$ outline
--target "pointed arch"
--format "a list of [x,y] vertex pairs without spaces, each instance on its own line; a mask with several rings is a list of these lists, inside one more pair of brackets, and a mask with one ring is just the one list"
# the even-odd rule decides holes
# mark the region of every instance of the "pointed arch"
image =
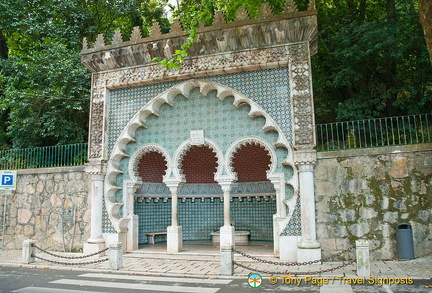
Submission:
[[[115,143],[109,160],[108,160],[105,184],[105,203],[109,217],[115,229],[119,232],[126,231],[129,219],[121,218],[120,209],[123,204],[116,201],[116,193],[124,188],[117,183],[117,176],[124,173],[120,167],[120,161],[124,158],[131,156],[127,151],[126,147],[131,142],[136,142],[136,131],[140,128],[147,128],[146,121],[150,115],[160,116],[159,110],[162,105],[167,104],[171,106],[175,106],[175,98],[180,95],[188,99],[192,90],[197,89],[205,96],[211,91],[216,91],[217,98],[221,101],[228,97],[233,97],[233,105],[237,108],[244,105],[248,105],[250,109],[247,115],[252,118],[261,117],[265,117],[265,123],[263,127],[264,132],[273,131],[277,133],[277,138],[273,145],[276,147],[285,147],[288,151],[288,156],[281,164],[291,164],[293,161],[291,149],[286,138],[281,130],[272,117],[265,112],[259,105],[244,95],[226,86],[213,82],[192,79],[178,84],[161,93],[151,100],[142,108],[137,112],[124,128]],[[191,145],[191,141],[187,140],[182,143],[177,149],[171,161],[167,151],[154,145],[149,144],[147,149],[156,148],[156,151],[161,152],[167,160],[168,167],[163,181],[170,178],[184,181],[179,164],[181,157]],[[233,179],[237,177],[233,172],[230,165],[226,160],[233,151],[234,145],[228,150],[226,157],[224,155],[217,143],[205,137],[205,144],[215,152],[218,162],[217,171],[215,175],[215,182],[227,175]],[[271,150],[272,162],[272,166],[270,170],[270,174],[275,174],[277,158],[274,149],[268,142],[263,139],[259,138],[260,144],[266,145],[266,149]],[[135,176],[133,162],[128,169],[130,176]],[[132,162],[136,161],[136,156],[138,156],[135,151],[132,157]],[[145,152],[146,148],[139,148]]]

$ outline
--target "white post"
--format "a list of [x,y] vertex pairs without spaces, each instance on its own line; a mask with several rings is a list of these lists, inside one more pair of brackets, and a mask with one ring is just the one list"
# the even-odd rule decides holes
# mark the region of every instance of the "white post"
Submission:
[[169,188],[171,193],[172,207],[172,211],[171,215],[172,219],[172,223],[171,226],[167,227],[167,251],[172,253],[176,253],[182,251],[182,227],[178,225],[178,189],[180,185],[180,180],[171,180],[169,179],[164,182]]
[[223,199],[224,203],[224,225],[220,229],[220,248],[232,246],[233,249],[235,245],[235,227],[231,226],[230,207],[230,200],[231,196],[230,193],[232,185],[232,179],[222,179],[218,181],[218,182],[222,189],[224,197]]
[[135,201],[134,195],[137,189],[142,185],[142,181],[140,180],[136,182],[133,180],[123,180],[123,204],[124,202],[123,211],[123,217],[130,219],[128,223],[128,229],[126,237],[125,250],[128,251],[133,251],[138,249],[138,216],[134,215],[134,199]]
[[220,250],[221,254],[221,274],[224,275],[233,275],[234,271],[234,256],[233,247],[232,245],[228,245],[226,246],[221,246]]
[[117,270],[123,267],[123,259],[122,255],[123,255],[122,243],[121,242],[118,242],[110,244],[109,248],[109,263],[110,269],[115,270]]
[[23,241],[22,256],[22,262],[25,264],[29,264],[35,262],[34,253],[34,243],[37,241],[28,239]]
[[280,244],[280,234],[283,228],[284,227],[280,227],[280,222],[286,218],[286,207],[284,202],[285,196],[285,181],[284,174],[276,174],[273,176],[268,178],[274,186],[276,198],[276,212],[273,216],[273,239],[274,253],[276,256],[280,256],[281,249]]
[[370,267],[369,246],[369,242],[366,240],[357,240],[356,243],[356,255],[357,273],[358,277],[366,277],[370,276]]
[[9,193],[10,195],[12,191],[8,190],[3,190],[4,196],[4,209],[3,214],[2,231],[2,236],[1,249],[4,249],[5,236],[7,221],[6,223],[7,216],[6,218],[7,212],[7,200]]
[[91,188],[90,192],[91,202],[91,212],[90,237],[84,245],[84,254],[90,254],[99,251],[105,248],[105,241],[102,234],[102,215],[103,209],[104,187],[104,178],[103,163],[94,163],[86,165],[86,173],[91,174]]
[[313,261],[321,258],[321,253],[320,244],[317,240],[316,233],[315,204],[314,183],[314,167],[316,163],[316,152],[312,150],[305,150],[307,151],[296,152],[294,153],[295,161],[299,174],[299,185],[301,209],[301,226],[302,234],[298,246],[298,262]]
[[88,243],[100,243],[104,242],[104,238],[102,236],[102,217],[103,199],[103,195],[104,175],[98,174],[93,174],[91,180],[92,180],[91,193],[91,235],[89,239],[88,238]]

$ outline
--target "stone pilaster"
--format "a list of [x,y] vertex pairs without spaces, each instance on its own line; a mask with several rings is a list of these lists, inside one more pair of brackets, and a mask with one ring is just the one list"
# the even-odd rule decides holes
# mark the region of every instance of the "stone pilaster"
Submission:
[[127,252],[128,251],[138,250],[138,216],[134,214],[134,195],[137,189],[142,185],[142,181],[137,182],[133,180],[123,180],[123,204],[124,202],[123,211],[123,218],[129,219],[128,226],[127,237],[127,241],[125,247]]
[[224,212],[224,225],[220,229],[220,248],[224,247],[235,246],[235,230],[234,226],[231,226],[230,209],[230,193],[232,185],[232,179],[222,179],[218,181],[218,182],[221,187],[223,192]]
[[321,258],[321,253],[320,244],[316,238],[315,200],[314,181],[314,168],[316,164],[316,151],[312,150],[302,150],[294,152],[294,161],[299,173],[299,185],[301,209],[301,220],[302,234],[298,246],[298,261],[301,262],[315,260]]
[[182,249],[182,227],[178,225],[178,191],[181,182],[178,180],[166,180],[165,183],[168,187],[171,193],[172,207],[172,222],[171,226],[167,227],[167,251],[174,253],[180,252]]
[[102,235],[102,218],[104,191],[105,163],[99,160],[95,160],[86,165],[85,172],[91,175],[91,188],[89,196],[91,197],[91,224],[90,237],[84,245],[84,253],[88,254],[96,252],[101,250],[105,248],[105,240]]

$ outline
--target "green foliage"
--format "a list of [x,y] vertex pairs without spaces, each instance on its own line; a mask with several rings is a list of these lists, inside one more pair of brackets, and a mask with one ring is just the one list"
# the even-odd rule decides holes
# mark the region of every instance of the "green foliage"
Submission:
[[35,51],[29,56],[13,56],[1,62],[3,69],[3,75],[6,85],[0,105],[3,110],[8,112],[10,121],[6,131],[13,139],[13,146],[18,147],[24,147],[71,143],[85,141],[87,136],[87,128],[89,91],[88,86],[90,82],[89,75],[84,68],[80,65],[78,52],[58,43],[48,42],[41,44],[41,50]]
[[[124,36],[129,36],[134,26],[141,26],[146,23],[143,19],[146,10],[149,14],[154,7],[150,5],[155,1],[132,0],[2,0],[0,4],[0,148],[15,147],[29,147],[80,142],[87,141],[90,88],[90,74],[80,63],[80,51],[83,37],[87,37],[90,42],[100,33],[110,36],[117,30],[121,30]],[[155,20],[160,20],[163,16],[159,7]]]
[[[169,32],[170,22],[166,9],[169,5],[166,0],[4,0],[0,3],[0,149],[10,147],[26,147],[86,141],[90,79],[90,73],[81,67],[79,54],[82,38],[86,37],[91,43],[100,32],[109,40],[115,30],[120,30],[127,40],[134,26],[141,26],[144,36],[148,36],[154,21],[160,22],[162,33]],[[319,50],[312,60],[316,119],[318,123],[419,113],[430,110],[432,106],[432,70],[428,58],[423,32],[418,22],[418,1],[406,0],[371,1],[367,0],[316,0],[319,26]],[[216,11],[223,11],[227,22],[234,21],[238,8],[244,6],[249,12],[250,18],[258,18],[262,3],[269,2],[274,14],[282,14],[286,1],[271,0],[182,0],[178,9],[173,11],[173,18],[180,18],[184,30],[188,30],[190,35],[185,44],[173,53],[172,60],[158,60],[167,68],[179,68],[195,39],[198,25],[211,25]],[[300,10],[306,10],[308,0],[296,0]]]
[[351,1],[322,1],[317,2],[319,14],[320,33],[319,53],[312,59],[315,97],[316,119],[318,123],[410,114],[421,113],[432,108],[432,91],[428,89],[432,82],[432,69],[428,63],[426,45],[418,20],[418,10],[413,1],[398,1],[394,13],[387,10],[385,1],[372,2],[363,0]]

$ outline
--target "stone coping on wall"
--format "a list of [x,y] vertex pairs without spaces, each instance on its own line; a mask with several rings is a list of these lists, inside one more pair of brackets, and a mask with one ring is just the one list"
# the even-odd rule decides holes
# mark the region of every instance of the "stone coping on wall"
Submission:
[[[210,67],[217,63],[222,63],[223,68],[242,67],[244,61],[258,57],[268,59],[269,55],[265,48],[297,43],[308,43],[310,55],[317,53],[318,44],[317,23],[317,13],[314,0],[310,0],[306,11],[299,11],[294,0],[286,0],[284,11],[282,15],[274,15],[268,3],[262,3],[259,19],[250,19],[247,11],[243,7],[239,9],[234,22],[227,23],[222,12],[216,11],[213,22],[210,26],[200,26],[197,30],[197,36],[188,52],[188,56],[180,69],[171,69],[166,71],[167,75],[182,75],[182,73],[195,75],[199,66],[204,67],[203,63]],[[188,32],[182,28],[180,20],[175,20],[169,33],[163,34],[159,24],[155,23],[152,28],[149,37],[143,37],[139,27],[135,27],[128,41],[124,41],[120,31],[116,31],[110,43],[106,43],[104,35],[100,34],[92,45],[84,38],[81,54],[82,64],[93,73],[97,73],[137,67],[145,65],[150,66],[148,70],[159,72],[166,72],[155,60],[170,59],[182,48],[182,44],[186,43],[189,36]],[[261,66],[266,66],[265,61]],[[151,81],[151,77],[145,77]]]
[[22,175],[43,174],[63,173],[80,172],[84,172],[84,170],[85,166],[70,166],[66,167],[58,167],[44,168],[26,169],[22,169],[17,171],[18,175]]
[[390,146],[369,148],[355,149],[343,150],[333,151],[317,152],[317,159],[328,159],[338,157],[352,157],[367,156],[382,155],[395,154],[409,152],[417,152],[432,151],[432,143],[427,143],[423,144],[406,145],[398,146]]

